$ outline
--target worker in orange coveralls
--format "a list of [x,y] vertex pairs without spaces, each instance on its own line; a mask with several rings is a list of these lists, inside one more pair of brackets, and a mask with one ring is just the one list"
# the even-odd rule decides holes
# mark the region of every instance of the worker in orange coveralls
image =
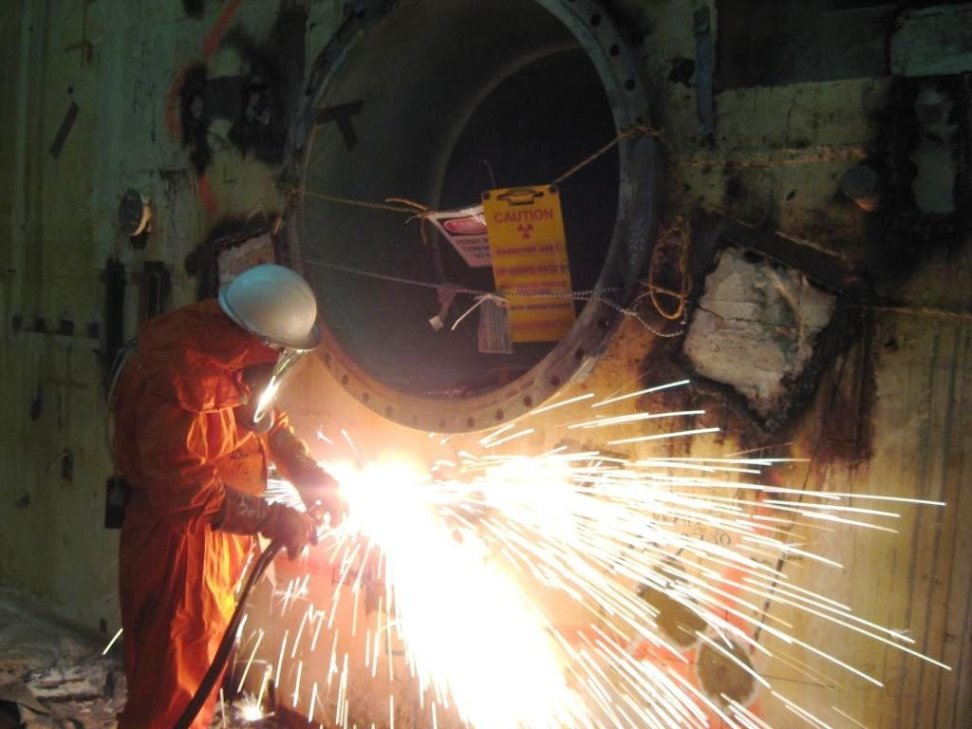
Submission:
[[[287,366],[319,343],[315,296],[306,281],[288,268],[264,264],[243,272],[214,300],[205,300],[147,322],[126,362],[121,366],[112,395],[114,422],[113,450],[118,468],[132,491],[122,527],[119,555],[120,591],[128,701],[118,720],[120,729],[170,729],[190,701],[212,660],[235,606],[234,591],[256,534],[282,541],[293,560],[308,542],[316,543],[318,523],[304,511],[262,500],[270,460],[301,492],[305,503],[318,502],[336,519],[340,512],[336,482],[316,464],[280,414],[267,405]],[[215,690],[191,726],[208,728],[214,712]],[[273,370],[270,390],[257,391],[260,373]]]

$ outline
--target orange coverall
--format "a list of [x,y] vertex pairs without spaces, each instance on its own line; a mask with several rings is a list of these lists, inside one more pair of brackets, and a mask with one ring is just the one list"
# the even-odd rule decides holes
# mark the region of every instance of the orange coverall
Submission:
[[[286,461],[288,453],[273,453],[273,435],[287,424],[281,416],[268,434],[260,436],[236,424],[234,410],[247,395],[241,377],[243,367],[276,361],[277,353],[238,327],[221,311],[216,300],[206,300],[147,322],[116,386],[113,447],[118,468],[132,488],[121,533],[119,560],[120,595],[129,699],[119,719],[119,729],[171,729],[201,682],[235,607],[234,592],[253,538],[216,531],[211,526],[225,499],[224,485],[255,495],[265,491],[269,460]],[[202,729],[211,725],[216,690],[191,726]]]

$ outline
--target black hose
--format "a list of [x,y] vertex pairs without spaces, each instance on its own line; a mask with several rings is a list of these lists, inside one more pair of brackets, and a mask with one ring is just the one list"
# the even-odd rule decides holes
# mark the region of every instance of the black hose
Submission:
[[234,643],[241,619],[252,588],[265,572],[267,568],[283,547],[283,542],[274,539],[257,560],[251,573],[241,590],[236,607],[209,668],[192,698],[174,726],[178,729],[188,729],[198,714],[222,674]]

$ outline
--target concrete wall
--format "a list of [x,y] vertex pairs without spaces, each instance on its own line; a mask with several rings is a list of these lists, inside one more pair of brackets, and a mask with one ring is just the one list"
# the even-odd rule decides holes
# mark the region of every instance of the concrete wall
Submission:
[[[176,0],[18,0],[0,9],[3,64],[0,73],[0,179],[0,331],[0,469],[7,483],[0,492],[0,583],[36,594],[67,618],[110,636],[118,625],[115,591],[117,533],[103,528],[104,484],[112,469],[105,447],[105,411],[99,355],[106,323],[101,272],[109,258],[122,262],[128,274],[125,333],[132,336],[138,319],[141,268],[145,261],[162,261],[172,274],[171,308],[194,299],[199,281],[185,270],[184,259],[221,221],[282,210],[272,168],[227,141],[227,124],[215,123],[210,130],[213,160],[203,177],[195,171],[181,137],[177,100],[180,79],[191,64],[204,62],[211,76],[239,74],[242,54],[220,42],[236,27],[261,42],[278,15],[277,2],[205,2],[202,18],[190,17]],[[869,726],[965,726],[970,716],[972,546],[962,525],[969,523],[968,414],[972,405],[969,314],[971,245],[967,235],[947,248],[927,240],[906,273],[877,281],[882,296],[868,301],[867,327],[815,375],[817,386],[784,432],[760,436],[730,399],[708,394],[709,421],[727,428],[725,437],[677,446],[677,453],[732,454],[755,444],[813,460],[779,475],[784,481],[826,489],[946,500],[947,510],[906,508],[896,537],[841,528],[811,536],[810,547],[847,566],[839,580],[823,571],[806,580],[879,622],[910,631],[924,650],[956,669],[948,675],[873,644],[817,635],[822,645],[867,666],[890,685],[884,692],[847,682],[796,689],[813,706],[851,705],[856,720]],[[713,213],[786,243],[791,254],[813,251],[833,260],[839,272],[850,259],[884,272],[880,239],[870,217],[839,194],[840,176],[878,144],[893,83],[887,75],[728,89],[715,94],[716,131],[710,140],[699,136],[695,80],[672,72],[682,61],[696,57],[692,12],[704,2],[614,2],[633,40],[668,156],[666,218],[689,215],[703,232]],[[385,422],[342,390],[319,361],[305,371],[299,394],[288,397],[293,417],[303,431],[348,429],[362,448],[375,452],[389,445],[422,451],[427,436]],[[614,335],[608,353],[591,374],[566,386],[563,395],[655,382],[670,354],[650,332],[629,318]],[[154,217],[146,248],[135,249],[117,224],[117,203],[130,187],[151,198]],[[310,1],[306,55],[312,60],[337,24],[341,2]],[[557,441],[550,418],[521,449],[526,453]],[[849,422],[855,447],[839,443]],[[609,437],[623,437],[635,431],[620,428]],[[721,23],[713,9],[713,33]],[[632,455],[653,453],[641,446]]]

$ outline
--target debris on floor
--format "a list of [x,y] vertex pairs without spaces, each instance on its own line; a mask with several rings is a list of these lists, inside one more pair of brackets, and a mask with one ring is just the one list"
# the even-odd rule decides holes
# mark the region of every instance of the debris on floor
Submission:
[[116,725],[116,716],[125,701],[124,676],[119,647],[103,657],[104,643],[43,613],[36,604],[21,594],[8,589],[0,589],[0,729],[7,726],[4,722],[12,715],[10,726],[45,727],[82,727],[86,729],[107,729]]
[[[121,641],[116,641],[107,654],[102,655],[110,639],[88,634],[54,618],[37,603],[17,591],[0,587],[0,729],[116,729],[118,714],[124,706],[126,693]],[[278,724],[272,716],[256,721],[246,715],[239,704],[227,697],[224,701],[218,701],[212,727],[222,729],[245,726],[249,729],[270,729]]]

